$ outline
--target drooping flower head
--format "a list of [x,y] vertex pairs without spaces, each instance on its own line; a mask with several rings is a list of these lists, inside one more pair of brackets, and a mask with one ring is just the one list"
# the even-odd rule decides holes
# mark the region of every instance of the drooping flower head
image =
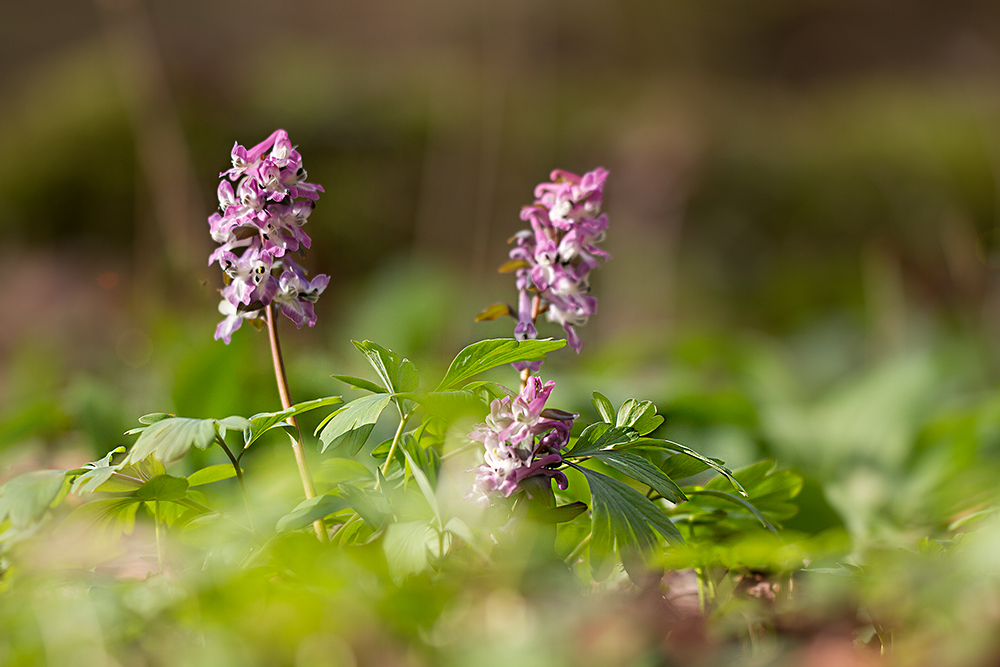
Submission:
[[209,256],[209,264],[218,262],[225,274],[226,286],[221,291],[224,299],[219,308],[225,319],[216,327],[215,338],[229,343],[233,332],[247,319],[257,319],[273,303],[299,327],[316,323],[313,305],[329,282],[328,276],[318,275],[310,281],[304,269],[294,262],[289,253],[301,253],[311,245],[311,239],[303,228],[323,188],[316,184],[308,183],[301,156],[290,142],[286,131],[280,129],[249,150],[236,143],[231,153],[232,168],[220,174],[222,180],[218,188],[220,210],[208,218],[211,236],[220,246]]
[[[578,353],[583,347],[575,327],[585,324],[597,308],[597,299],[589,295],[588,274],[598,263],[611,257],[597,245],[603,240],[608,223],[606,215],[601,213],[604,185],[608,172],[600,167],[581,176],[562,170],[552,171],[549,182],[540,183],[535,189],[535,202],[521,210],[520,218],[529,224],[529,228],[519,232],[510,239],[514,246],[509,253],[510,260],[500,271],[515,271],[519,296],[516,317],[515,337],[520,340],[533,339],[537,336],[535,321],[543,312],[549,321],[562,325],[570,346]],[[537,371],[541,362],[525,362],[514,366]],[[495,311],[481,313],[480,319],[488,319]]]
[[554,387],[554,382],[548,381],[543,385],[539,378],[531,376],[518,396],[495,399],[484,423],[475,426],[469,437],[484,444],[484,463],[476,468],[476,480],[469,495],[484,504],[489,504],[489,493],[499,493],[507,498],[516,490],[519,481],[538,474],[555,479],[560,488],[565,489],[568,482],[565,474],[552,468],[563,460],[559,452],[568,444],[572,423],[577,414],[545,409],[545,404]]

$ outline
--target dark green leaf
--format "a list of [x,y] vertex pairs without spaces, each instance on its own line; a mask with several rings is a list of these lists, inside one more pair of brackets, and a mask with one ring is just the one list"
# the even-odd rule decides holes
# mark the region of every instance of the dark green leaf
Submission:
[[575,465],[569,464],[586,476],[590,488],[593,523],[591,550],[595,578],[601,578],[608,575],[607,560],[616,544],[619,549],[632,544],[645,553],[651,550],[656,544],[654,530],[671,542],[682,543],[683,539],[675,526],[659,507],[633,488],[604,474]]
[[692,497],[702,498],[706,496],[717,498],[742,506],[756,517],[764,527],[773,532],[777,532],[776,528],[760,513],[754,505],[744,499],[732,494],[720,491],[708,489],[704,489],[698,490],[688,490],[688,495]]
[[335,413],[325,425],[321,424],[322,430],[319,435],[321,443],[321,452],[332,446],[346,446],[350,455],[354,456],[361,449],[371,432],[381,413],[388,405],[392,398],[391,394],[373,394],[352,401]]
[[356,348],[366,356],[378,375],[390,392],[412,392],[417,388],[419,381],[417,370],[412,362],[370,341],[352,341]]
[[218,464],[201,469],[188,476],[187,480],[190,487],[198,486],[215,482],[231,478],[237,475],[235,469],[231,464]]
[[366,379],[345,375],[331,375],[331,377],[354,387],[374,393],[387,393],[386,389]]
[[[678,453],[669,456],[661,465],[660,468],[665,474],[674,479],[684,479],[700,473],[710,469],[709,465],[703,461],[683,453]],[[723,462],[717,459],[712,459],[720,466]]]
[[610,427],[607,423],[600,422],[587,426],[570,451],[564,454],[564,457],[579,457],[590,456],[599,451],[610,448],[628,445],[636,440],[638,434],[630,427]]
[[474,376],[491,368],[521,361],[532,361],[544,359],[546,353],[561,348],[566,344],[566,340],[554,340],[548,339],[519,341],[512,339],[490,339],[471,344],[462,350],[452,362],[446,374],[436,390],[441,391],[455,388]]
[[329,515],[348,508],[349,504],[345,498],[334,493],[328,493],[302,502],[277,522],[275,530],[280,533],[304,528]]
[[185,497],[189,484],[185,478],[163,474],[155,477],[146,482],[134,492],[135,498],[146,501],[168,501],[179,500]]
[[595,408],[603,420],[610,425],[616,423],[615,412],[614,407],[610,400],[595,390],[592,401]]
[[568,504],[549,508],[542,507],[537,503],[533,503],[528,514],[530,518],[544,523],[559,523],[571,521],[584,513],[587,509],[587,505],[582,502],[579,501]]
[[292,405],[288,409],[277,412],[263,413],[256,414],[249,419],[248,427],[244,431],[244,449],[248,447],[267,432],[275,428],[281,428],[288,426],[287,419],[309,411],[328,406],[343,403],[342,396],[332,396],[308,401]]
[[676,483],[650,462],[633,452],[611,449],[592,453],[590,456],[600,461],[639,482],[648,486],[664,498],[676,504],[686,501],[687,497]]
[[706,457],[691,449],[678,443],[668,440],[649,438],[639,438],[627,446],[641,448],[665,449],[669,451],[680,452],[700,461],[726,478],[729,482],[743,497],[749,496],[741,483],[737,480],[729,469],[722,465],[715,459]]

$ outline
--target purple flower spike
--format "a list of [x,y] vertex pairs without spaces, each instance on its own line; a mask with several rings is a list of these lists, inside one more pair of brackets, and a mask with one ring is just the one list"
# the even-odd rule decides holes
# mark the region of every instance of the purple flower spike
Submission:
[[[508,498],[517,488],[521,480],[538,474],[555,479],[560,488],[566,488],[567,480],[563,473],[552,468],[563,461],[558,452],[566,446],[575,414],[556,411],[545,412],[545,405],[554,387],[552,380],[543,384],[539,378],[531,376],[518,396],[494,400],[484,423],[475,426],[468,437],[484,444],[484,463],[475,469],[476,479],[468,495],[482,504],[489,505],[491,493],[498,493]],[[559,418],[551,417],[554,412]]]
[[224,298],[219,310],[225,317],[216,328],[215,337],[229,343],[232,335],[242,324],[243,320],[262,317],[264,309],[273,303],[299,327],[316,323],[314,303],[329,281],[328,276],[318,275],[310,281],[302,268],[291,259],[290,253],[300,253],[311,246],[311,240],[303,228],[323,187],[308,182],[301,156],[290,141],[287,132],[279,128],[262,142],[248,149],[236,143],[231,152],[232,168],[220,174],[221,182],[217,191],[220,210],[209,217],[209,232],[219,247],[209,256],[209,264],[218,262],[227,276],[227,285],[221,291]]
[[[515,336],[518,340],[533,339],[537,336],[534,320],[543,311],[548,320],[563,326],[570,346],[579,353],[583,345],[575,327],[585,324],[597,308],[597,300],[589,294],[588,273],[599,265],[599,260],[608,260],[611,256],[597,245],[603,240],[608,224],[607,216],[600,213],[607,170],[598,168],[581,176],[560,169],[551,172],[551,182],[541,183],[535,189],[536,202],[521,209],[520,218],[530,224],[530,229],[520,231],[510,239],[516,246],[509,251],[510,259],[521,264],[517,270],[518,310]],[[518,370],[529,369],[536,373],[542,362],[514,364]],[[540,301],[536,308],[532,305],[536,298]]]

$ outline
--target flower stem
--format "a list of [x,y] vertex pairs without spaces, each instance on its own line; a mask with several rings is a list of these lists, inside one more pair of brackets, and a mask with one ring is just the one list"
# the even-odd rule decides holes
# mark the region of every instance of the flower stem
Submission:
[[405,426],[412,413],[403,414],[401,407],[397,404],[400,414],[400,422],[392,442],[385,462],[382,469],[382,475],[384,478],[387,474],[394,454],[401,438]]
[[215,440],[223,449],[229,458],[234,468],[247,513],[251,529],[255,533],[259,532],[254,521],[248,494],[244,479],[243,472],[237,458],[227,445],[222,437],[217,435]]
[[564,560],[568,564],[572,566],[580,555],[585,547],[591,541],[593,532],[591,532],[582,540]]
[[[273,308],[273,304],[268,304],[265,309],[267,325],[276,380],[283,409],[289,409],[292,404],[288,389],[287,377],[285,371]],[[296,435],[289,434],[306,499],[311,499],[317,496],[309,469],[301,437],[301,432],[294,416],[290,416],[286,421],[295,429]],[[322,519],[317,519],[313,524],[318,537],[323,542],[328,540],[326,528]]]
[[155,531],[155,538],[157,554],[158,573],[162,574],[163,570],[163,563],[164,559],[162,538],[160,520],[159,501],[153,501],[153,508]]
[[[540,294],[535,294],[532,299],[531,312],[531,318],[533,327],[536,323],[540,311],[541,298]],[[531,376],[531,372],[529,368],[523,368],[520,373],[520,390],[524,391]]]

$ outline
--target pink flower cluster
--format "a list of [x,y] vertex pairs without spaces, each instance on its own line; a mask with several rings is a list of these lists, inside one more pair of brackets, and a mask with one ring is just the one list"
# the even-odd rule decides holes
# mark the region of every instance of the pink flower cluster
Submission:
[[497,492],[508,498],[521,480],[534,475],[543,475],[556,479],[560,488],[566,489],[567,478],[562,472],[550,468],[563,460],[559,452],[567,445],[575,414],[554,410],[546,410],[544,406],[554,387],[554,382],[548,381],[543,385],[539,378],[531,376],[518,396],[493,400],[491,410],[484,423],[475,426],[469,437],[484,444],[484,463],[475,469],[476,479],[469,495],[485,505],[490,504],[488,493]]
[[309,281],[305,270],[294,261],[289,253],[301,253],[312,244],[303,228],[323,187],[307,182],[300,155],[291,144],[286,131],[280,129],[249,150],[236,143],[232,151],[232,168],[220,174],[223,179],[218,188],[220,210],[208,218],[212,238],[221,245],[209,256],[209,265],[217,261],[225,273],[227,285],[221,291],[223,298],[218,309],[225,317],[216,328],[215,337],[228,344],[234,331],[247,319],[256,319],[262,316],[263,309],[273,303],[299,327],[316,323],[314,303],[330,281],[327,275],[318,275]]
[[[518,320],[514,335],[519,339],[533,339],[536,335],[534,320],[538,313],[545,312],[547,320],[563,325],[570,346],[578,353],[583,345],[574,327],[585,324],[598,307],[596,298],[589,295],[588,273],[598,265],[598,258],[608,260],[610,255],[595,245],[603,240],[608,223],[606,215],[600,213],[604,185],[608,172],[601,167],[580,176],[560,169],[551,173],[551,182],[540,183],[535,190],[536,202],[522,209],[520,217],[530,223],[531,229],[521,231],[511,239],[517,244],[508,254],[517,268],[516,276],[519,293]],[[533,303],[536,296],[540,299],[537,305]]]

